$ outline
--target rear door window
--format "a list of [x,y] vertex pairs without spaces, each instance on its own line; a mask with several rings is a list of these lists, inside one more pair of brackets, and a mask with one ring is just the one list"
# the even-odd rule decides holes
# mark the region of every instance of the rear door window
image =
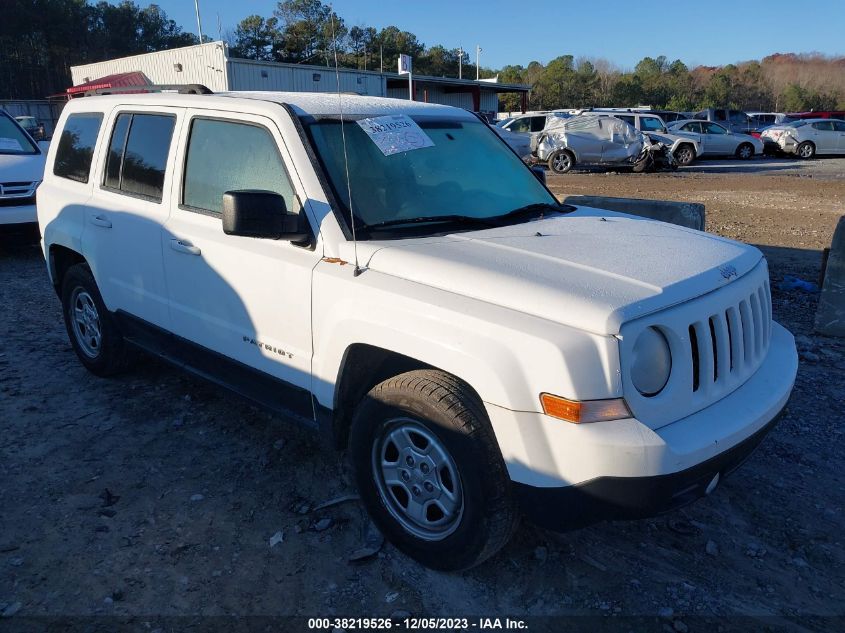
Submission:
[[840,121],[836,120],[838,121],[833,121],[834,129],[839,132],[845,132],[845,121]]
[[531,132],[538,132],[542,131],[545,127],[546,119],[546,115],[540,116],[532,117],[531,122]]
[[833,121],[824,121],[822,122],[817,122],[812,124],[812,127],[817,130],[824,131],[833,131]]
[[54,175],[83,183],[88,183],[94,150],[103,118],[103,113],[80,113],[70,115],[66,121],[60,137],[53,169]]
[[162,114],[121,113],[116,120],[109,149],[104,178],[104,186],[124,193],[158,202],[162,200],[167,159],[169,155],[175,122],[175,116]]
[[726,129],[717,124],[710,122],[706,122],[702,124],[705,134],[726,134]]

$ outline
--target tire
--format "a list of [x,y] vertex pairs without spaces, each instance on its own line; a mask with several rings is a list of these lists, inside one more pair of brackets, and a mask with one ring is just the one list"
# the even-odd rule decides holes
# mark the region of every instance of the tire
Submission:
[[796,151],[796,155],[800,158],[805,159],[809,159],[814,157],[816,149],[813,143],[809,141],[804,141],[797,146]]
[[753,145],[749,143],[741,143],[737,148],[735,154],[737,158],[744,160],[749,160],[753,158],[755,153]]
[[551,155],[548,160],[548,166],[551,171],[558,174],[564,174],[569,172],[573,167],[575,163],[575,158],[573,154],[566,150],[558,150]]
[[76,264],[68,269],[62,281],[62,289],[61,294],[64,319],[70,341],[81,363],[92,373],[99,376],[110,376],[125,370],[131,364],[132,356],[111,314],[105,306],[93,276],[87,264]]
[[[349,455],[363,503],[379,529],[397,548],[426,567],[444,571],[458,571],[476,566],[493,555],[507,543],[517,526],[519,517],[506,468],[482,402],[466,384],[450,375],[436,370],[417,370],[398,375],[374,387],[356,408],[351,429]],[[414,503],[415,495],[423,501]]]
[[675,150],[674,157],[678,165],[685,166],[689,165],[695,160],[696,156],[693,146],[689,144],[682,144]]
[[650,169],[653,165],[653,160],[650,155],[649,155],[635,163],[632,167],[633,173],[642,173]]

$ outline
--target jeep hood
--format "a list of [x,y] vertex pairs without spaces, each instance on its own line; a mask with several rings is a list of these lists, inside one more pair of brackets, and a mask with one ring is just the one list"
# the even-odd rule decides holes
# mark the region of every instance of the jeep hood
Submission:
[[359,242],[359,260],[373,270],[600,334],[619,334],[621,324],[710,292],[750,271],[763,258],[759,249],[702,232],[608,211],[582,207],[567,215],[515,225],[436,237],[376,242]]

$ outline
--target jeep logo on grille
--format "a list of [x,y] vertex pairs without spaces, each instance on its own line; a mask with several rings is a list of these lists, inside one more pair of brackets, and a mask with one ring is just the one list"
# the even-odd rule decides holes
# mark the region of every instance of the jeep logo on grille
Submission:
[[725,280],[729,280],[733,277],[737,277],[738,275],[737,271],[735,267],[731,265],[728,265],[720,267],[720,271],[721,275]]

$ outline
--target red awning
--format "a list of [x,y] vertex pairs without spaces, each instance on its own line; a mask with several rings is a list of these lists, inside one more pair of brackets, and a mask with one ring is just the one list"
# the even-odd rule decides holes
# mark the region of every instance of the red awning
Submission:
[[111,75],[97,79],[75,86],[68,88],[66,91],[68,95],[79,95],[88,91],[102,89],[106,89],[120,87],[143,86],[151,85],[152,82],[140,71],[129,72]]

